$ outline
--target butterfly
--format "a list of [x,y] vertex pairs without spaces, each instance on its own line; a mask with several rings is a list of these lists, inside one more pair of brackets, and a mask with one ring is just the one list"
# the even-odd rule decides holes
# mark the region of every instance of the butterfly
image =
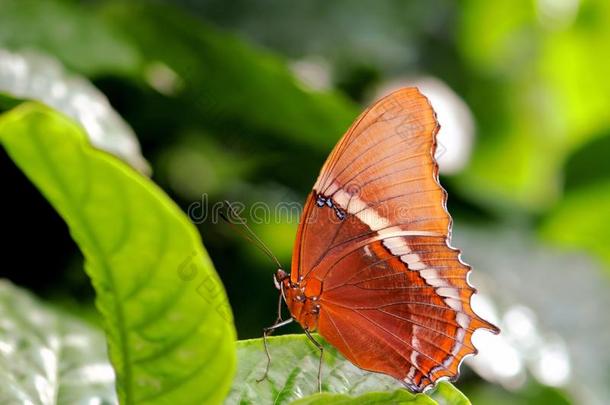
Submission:
[[[360,115],[332,151],[306,200],[297,233],[290,273],[280,268],[274,275],[275,286],[281,291],[277,323],[265,330],[265,337],[274,329],[296,320],[322,352],[322,347],[310,334],[316,331],[358,368],[392,376],[413,392],[421,392],[441,379],[456,380],[463,357],[477,352],[470,338],[479,327],[498,334],[500,329],[476,315],[471,306],[471,298],[476,291],[467,281],[471,267],[460,260],[460,251],[450,246],[452,220],[446,208],[447,194],[438,181],[438,165],[435,159],[436,137],[439,127],[435,113],[426,97],[416,88],[403,88],[381,99]],[[288,308],[292,317],[287,320],[281,318],[282,299]]]

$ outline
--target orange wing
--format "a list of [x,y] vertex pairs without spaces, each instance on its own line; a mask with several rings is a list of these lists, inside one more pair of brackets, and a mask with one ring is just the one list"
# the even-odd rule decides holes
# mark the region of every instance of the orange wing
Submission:
[[317,327],[320,334],[360,368],[390,375],[401,380],[413,391],[421,391],[442,377],[456,378],[463,356],[477,352],[470,341],[473,331],[481,327],[497,332],[497,328],[475,315],[469,301],[475,292],[466,279],[471,268],[459,260],[459,251],[449,246],[451,219],[446,209],[446,193],[438,181],[438,166],[434,158],[438,125],[435,114],[428,101],[415,87],[397,91],[379,101],[361,115],[331,153],[307,201],[297,236],[292,265],[291,280],[319,305],[314,318],[300,314],[297,318],[308,330]]

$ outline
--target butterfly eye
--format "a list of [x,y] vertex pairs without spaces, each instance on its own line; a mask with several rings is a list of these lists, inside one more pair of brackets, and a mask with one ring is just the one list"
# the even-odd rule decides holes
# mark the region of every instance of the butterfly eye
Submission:
[[278,269],[274,275],[274,283],[277,289],[280,290],[281,288],[281,284],[282,282],[290,277],[288,273],[282,269]]

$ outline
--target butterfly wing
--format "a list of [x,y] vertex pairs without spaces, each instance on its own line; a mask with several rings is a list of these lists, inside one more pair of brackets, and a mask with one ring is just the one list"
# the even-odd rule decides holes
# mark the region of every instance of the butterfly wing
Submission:
[[361,115],[331,153],[307,201],[299,229],[293,257],[291,279],[302,286],[307,296],[315,296],[320,306],[317,322],[318,332],[360,368],[385,373],[403,381],[412,391],[420,391],[442,377],[455,378],[463,357],[476,351],[471,342],[472,332],[478,328],[486,328],[495,332],[497,328],[475,315],[469,303],[475,290],[466,281],[470,268],[460,260],[459,251],[449,246],[451,219],[446,209],[446,193],[438,183],[438,166],[434,158],[438,124],[428,100],[414,87],[398,91],[379,101]]

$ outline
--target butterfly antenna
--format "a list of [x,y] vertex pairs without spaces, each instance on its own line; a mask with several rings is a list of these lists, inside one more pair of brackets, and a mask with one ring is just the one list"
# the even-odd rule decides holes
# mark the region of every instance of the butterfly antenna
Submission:
[[[283,268],[283,267],[277,258],[266,245],[254,232],[246,223],[244,219],[240,217],[229,202],[225,199],[224,204],[226,205],[228,212],[232,215],[230,219],[226,216],[222,213],[220,215],[227,223],[237,229],[244,238],[252,243],[256,246],[272,260],[279,268]],[[239,224],[243,225],[243,230],[235,226],[237,225],[231,220],[232,219],[237,219]]]

